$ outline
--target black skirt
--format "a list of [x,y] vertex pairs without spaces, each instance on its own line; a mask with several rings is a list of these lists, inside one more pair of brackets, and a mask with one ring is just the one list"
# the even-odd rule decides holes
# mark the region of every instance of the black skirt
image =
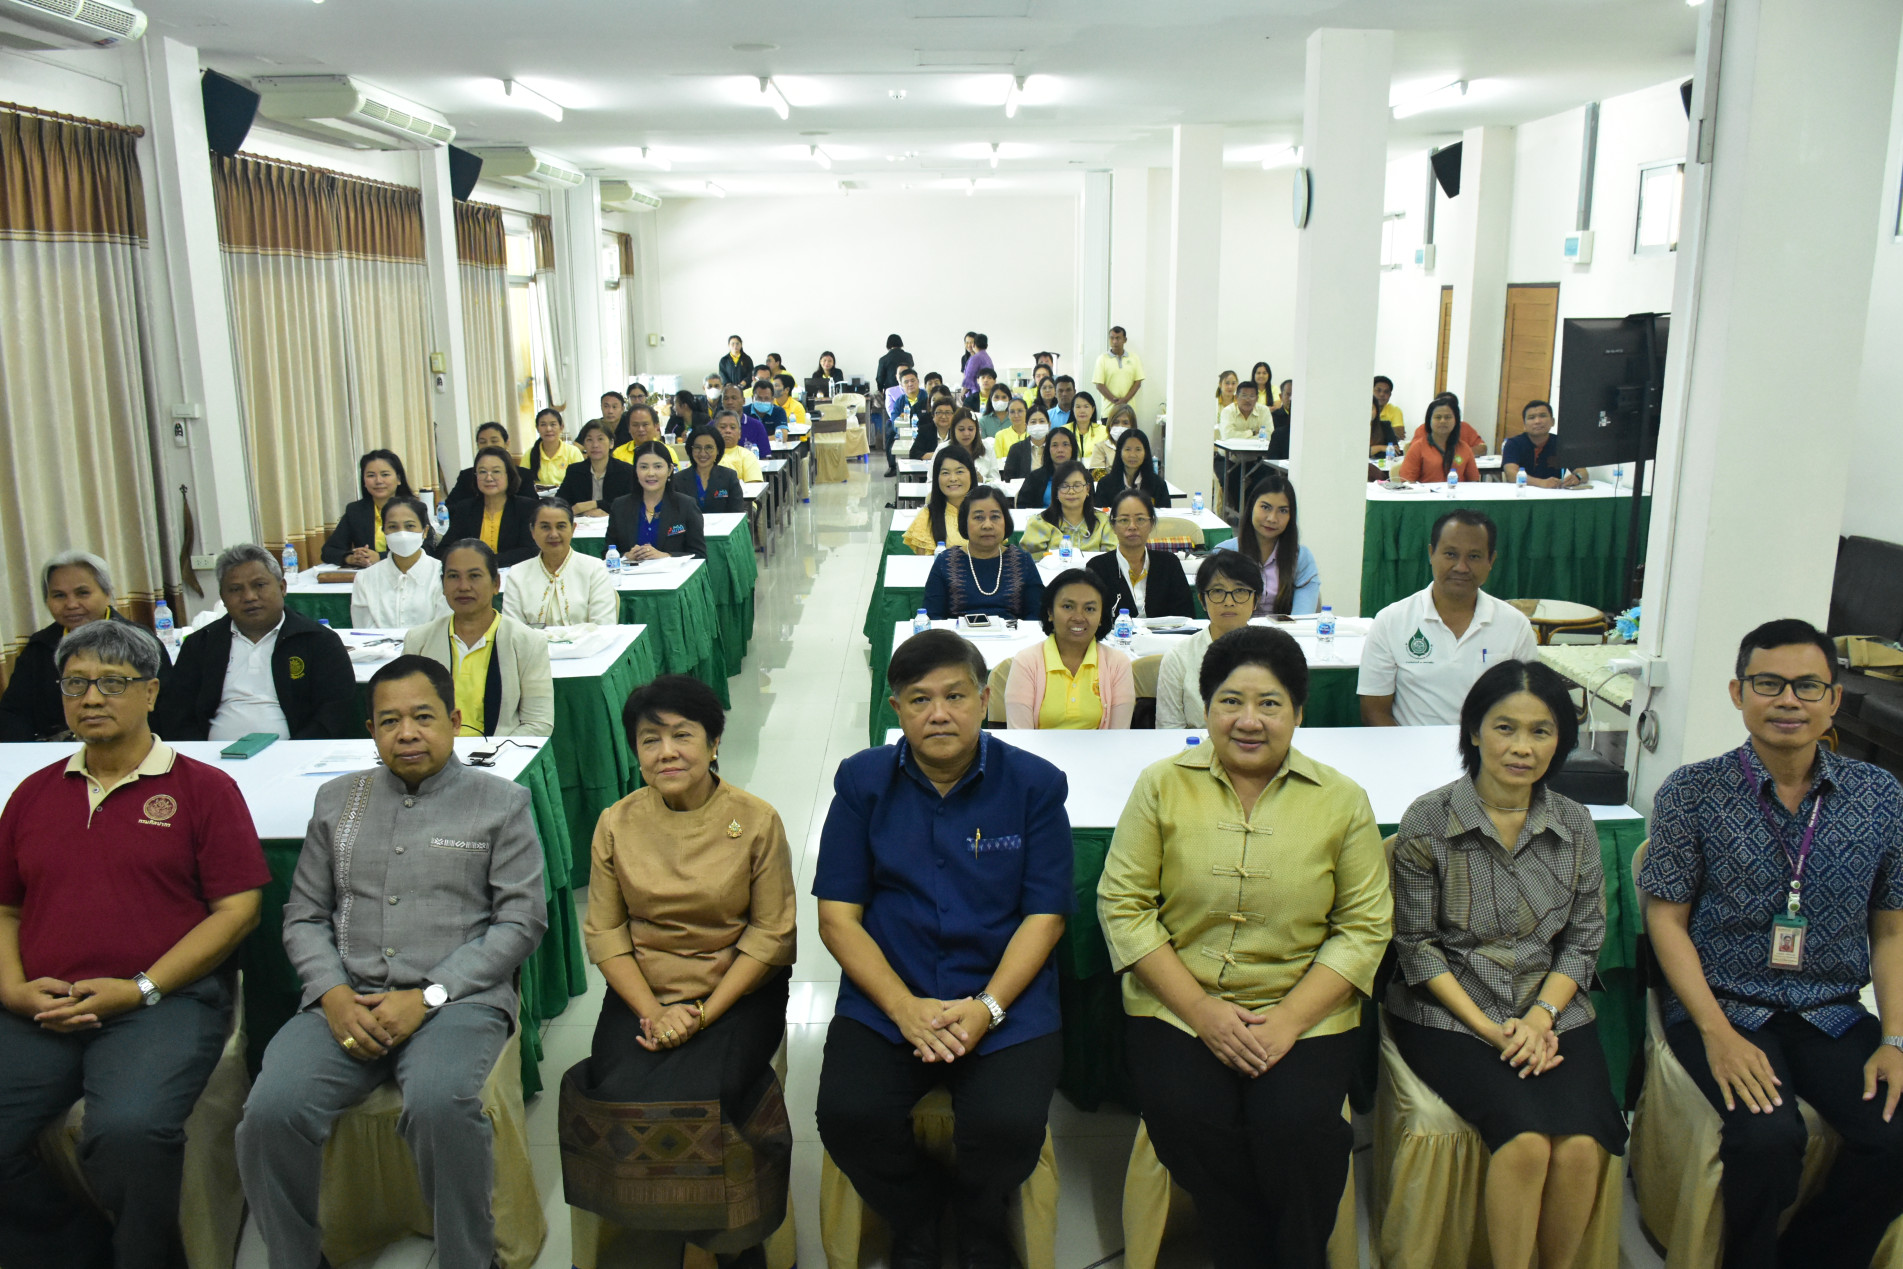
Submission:
[[1594,1022],[1562,1032],[1560,1051],[1565,1061],[1541,1075],[1522,1079],[1493,1046],[1468,1032],[1419,1025],[1388,1014],[1385,1019],[1397,1049],[1412,1071],[1478,1132],[1490,1151],[1496,1151],[1521,1133],[1555,1136],[1589,1135],[1613,1156],[1623,1155],[1627,1136],[1626,1123],[1611,1091],[1607,1065]]

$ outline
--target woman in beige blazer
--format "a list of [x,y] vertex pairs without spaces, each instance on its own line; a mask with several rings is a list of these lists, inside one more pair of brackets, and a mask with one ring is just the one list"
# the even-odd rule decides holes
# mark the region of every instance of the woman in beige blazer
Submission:
[[402,652],[430,657],[448,667],[455,683],[456,707],[461,713],[461,734],[483,736],[551,736],[554,723],[552,676],[547,642],[540,633],[494,609],[501,578],[495,554],[480,539],[468,538],[449,544],[442,557],[443,589],[451,614],[407,631]]

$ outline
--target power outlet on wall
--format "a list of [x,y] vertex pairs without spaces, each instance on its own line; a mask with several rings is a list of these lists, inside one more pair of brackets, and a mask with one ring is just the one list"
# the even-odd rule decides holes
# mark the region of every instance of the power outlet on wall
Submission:
[[209,554],[198,554],[190,556],[190,563],[193,570],[210,570],[216,566],[216,556]]
[[650,332],[647,337],[647,342],[649,347],[658,347],[666,343],[666,338],[664,334]]

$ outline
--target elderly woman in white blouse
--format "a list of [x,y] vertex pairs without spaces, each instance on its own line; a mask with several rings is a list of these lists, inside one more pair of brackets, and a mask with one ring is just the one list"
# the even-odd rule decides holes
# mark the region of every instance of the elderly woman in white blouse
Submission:
[[603,561],[572,548],[575,520],[571,504],[556,496],[540,499],[530,530],[540,554],[511,568],[504,593],[503,613],[533,628],[584,624],[613,625],[618,619],[619,599]]
[[450,613],[442,591],[441,564],[428,550],[434,544],[424,503],[412,496],[394,496],[383,505],[380,516],[388,555],[355,576],[351,598],[351,622],[356,627],[402,629],[422,624]]

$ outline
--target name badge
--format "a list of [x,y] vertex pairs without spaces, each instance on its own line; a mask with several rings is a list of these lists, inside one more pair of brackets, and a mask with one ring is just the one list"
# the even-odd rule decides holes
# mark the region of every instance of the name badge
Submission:
[[1768,962],[1768,967],[1799,972],[1803,967],[1804,945],[1808,923],[1805,917],[1788,913],[1775,916],[1772,925]]
[[684,533],[684,525],[678,524],[670,527],[667,535],[672,536]]

